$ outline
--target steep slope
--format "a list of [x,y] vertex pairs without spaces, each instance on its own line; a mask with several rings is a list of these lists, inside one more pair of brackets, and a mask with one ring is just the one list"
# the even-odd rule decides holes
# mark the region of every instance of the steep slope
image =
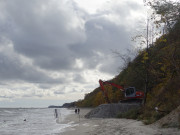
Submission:
[[[149,62],[148,70],[149,74],[149,82],[148,86],[149,90],[147,96],[147,101],[145,107],[141,111],[140,119],[146,119],[149,121],[146,123],[151,123],[159,119],[180,105],[180,64],[180,20],[174,26],[169,33],[162,36],[158,39],[156,41],[153,45],[150,46],[149,51],[149,58],[145,50],[141,50],[135,59],[127,65],[128,66],[110,81],[117,84],[127,86],[133,86],[140,90],[144,91],[145,83],[146,67],[145,62],[148,58]],[[96,88],[93,92],[90,93],[85,96],[84,100],[79,101],[75,104],[82,107],[94,107],[99,105],[105,103],[105,101],[100,90],[100,88]],[[111,87],[107,86],[106,87],[109,96],[112,103],[116,103],[123,98],[123,93]],[[153,108],[157,107],[161,110],[163,110],[163,113],[157,113]]]
[[153,124],[154,126],[165,127],[179,127],[180,129],[180,106],[178,106],[178,107],[166,116],[162,118]]

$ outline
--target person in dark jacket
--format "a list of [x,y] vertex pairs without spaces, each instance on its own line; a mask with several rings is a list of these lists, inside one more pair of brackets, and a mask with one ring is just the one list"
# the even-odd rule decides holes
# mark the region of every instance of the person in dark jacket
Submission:
[[80,113],[80,109],[78,107],[77,111],[78,115]]

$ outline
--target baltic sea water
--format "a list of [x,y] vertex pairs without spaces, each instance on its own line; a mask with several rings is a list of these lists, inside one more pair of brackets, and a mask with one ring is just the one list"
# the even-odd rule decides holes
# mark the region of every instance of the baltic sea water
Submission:
[[[44,108],[0,108],[0,135],[56,135],[62,132],[65,128],[73,126],[70,124],[72,123],[65,124],[61,124],[61,122],[57,122],[57,117],[56,119],[54,113],[54,111],[56,109]],[[63,108],[58,108],[58,114],[60,118],[58,120],[62,120],[65,119],[66,116],[73,113],[72,110],[70,110]]]

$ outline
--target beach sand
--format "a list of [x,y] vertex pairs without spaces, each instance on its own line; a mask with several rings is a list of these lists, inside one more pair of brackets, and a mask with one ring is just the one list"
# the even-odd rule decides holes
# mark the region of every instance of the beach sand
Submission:
[[82,108],[80,112],[80,115],[76,114],[72,114],[67,117],[63,122],[64,123],[68,123],[73,121],[73,126],[70,128],[65,129],[65,132],[60,133],[59,135],[180,135],[180,130],[176,128],[159,128],[153,125],[147,125],[149,126],[144,125],[141,121],[132,120],[128,119],[116,119],[112,118],[108,119],[96,118],[88,119],[84,118],[84,114],[85,115],[91,110]]

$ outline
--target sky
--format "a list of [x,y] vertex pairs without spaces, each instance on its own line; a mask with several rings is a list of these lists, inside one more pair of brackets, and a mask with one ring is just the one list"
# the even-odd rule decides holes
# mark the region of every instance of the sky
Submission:
[[119,67],[123,64],[119,57],[116,57],[113,53],[113,51],[117,51],[123,54],[126,53],[127,49],[133,50],[136,46],[131,41],[132,35],[137,32],[137,28],[139,28],[139,22],[145,21],[146,17],[146,10],[143,4],[143,0],[59,0],[0,0],[0,107],[46,107],[49,105],[61,105],[66,102],[76,101],[84,98],[84,95],[92,91],[99,86],[98,79],[107,80],[111,79],[119,73]]

